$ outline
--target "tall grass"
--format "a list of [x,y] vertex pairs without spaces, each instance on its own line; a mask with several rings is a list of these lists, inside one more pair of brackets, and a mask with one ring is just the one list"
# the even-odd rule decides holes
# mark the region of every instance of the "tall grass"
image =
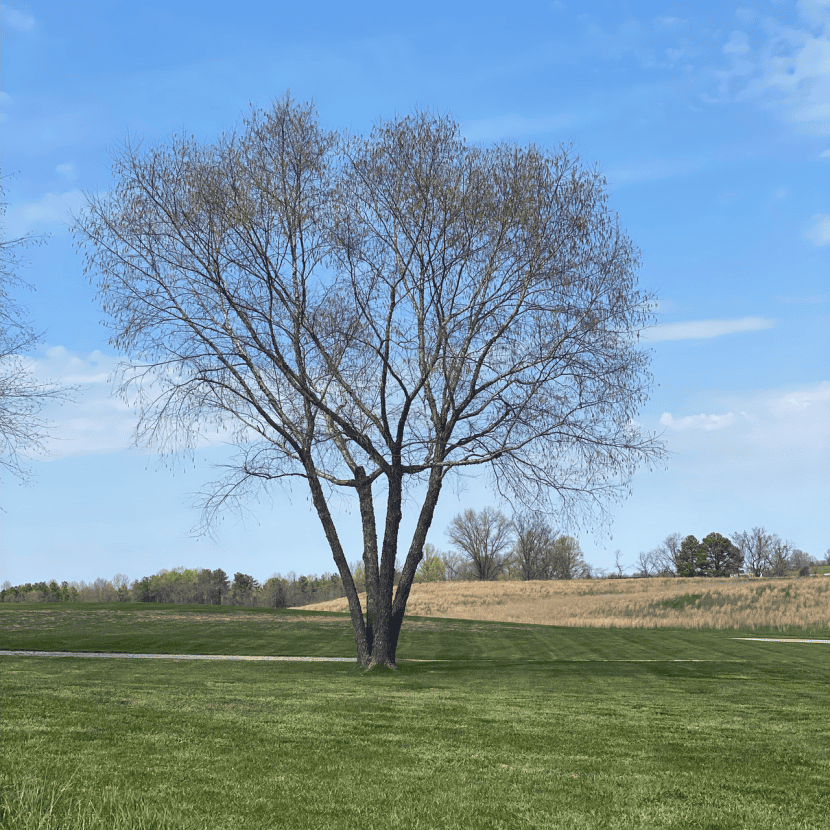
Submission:
[[[811,629],[830,627],[830,579],[780,579],[654,578],[646,579],[503,582],[441,582],[413,584],[407,605],[407,615],[580,627],[753,629],[758,628],[786,629],[792,627]],[[347,602],[345,598],[307,606],[308,610],[347,611]],[[365,605],[365,593],[360,600]]]

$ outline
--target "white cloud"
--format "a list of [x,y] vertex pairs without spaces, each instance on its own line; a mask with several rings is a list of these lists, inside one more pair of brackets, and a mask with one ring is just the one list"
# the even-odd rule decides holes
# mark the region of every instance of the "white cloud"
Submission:
[[63,178],[69,180],[75,180],[78,176],[77,169],[73,163],[64,163],[56,165],[55,170],[56,173]]
[[641,334],[641,340],[651,342],[670,340],[699,339],[707,339],[729,334],[739,333],[766,329],[774,326],[774,320],[758,317],[746,317],[735,319],[721,319],[692,321],[660,325],[644,330]]
[[39,199],[16,206],[10,207],[7,214],[7,228],[9,236],[22,236],[38,226],[49,224],[60,223],[68,225],[71,221],[69,212],[78,212],[85,203],[85,199],[81,190],[76,188],[70,191],[58,194],[49,192]]
[[823,214],[817,213],[811,219],[811,224],[803,236],[817,246],[822,246],[830,244],[830,214]]
[[[30,372],[37,381],[55,381],[67,386],[79,387],[72,401],[61,403],[50,403],[42,414],[52,425],[46,445],[47,454],[39,459],[44,461],[72,457],[123,452],[132,447],[139,414],[133,401],[125,401],[115,393],[116,385],[111,381],[115,370],[123,361],[116,355],[103,353],[97,350],[88,354],[72,352],[61,346],[40,348],[34,357],[26,357]],[[200,447],[226,444],[232,439],[229,431],[213,427],[210,434],[202,434],[196,443]],[[151,385],[144,390],[150,395],[155,391]],[[149,453],[153,450],[142,447],[140,451]]]
[[822,24],[827,25],[830,18],[830,2],[827,0],[799,0],[798,5],[801,15],[813,24]]
[[[732,32],[721,50],[731,61],[730,67],[713,72],[720,90],[714,98],[705,95],[706,100],[725,101],[753,100],[779,111],[789,120],[800,124],[805,132],[830,136],[830,4],[825,0],[803,0],[798,5],[799,23],[794,26],[785,24],[770,16],[761,17],[756,22],[753,39],[742,32]],[[751,24],[750,17],[744,16],[745,24]],[[759,44],[754,49],[751,45],[751,40]]]
[[820,159],[821,158],[830,158],[830,149],[827,149],[819,154]]
[[710,411],[723,414],[677,416],[665,412],[658,421],[665,429],[664,437],[673,454],[669,465],[699,482],[700,486],[733,492],[736,499],[748,498],[748,492],[766,493],[770,501],[798,505],[799,498],[821,503],[821,492],[830,495],[826,466],[830,457],[830,381],[795,388],[720,394],[709,401]]
[[31,31],[36,26],[36,21],[33,16],[15,9],[5,4],[0,4],[0,25],[24,32]]
[[709,415],[704,414],[674,418],[668,411],[660,417],[660,424],[674,431],[679,431],[687,429],[701,429],[705,431],[710,431],[722,429],[733,424],[736,416],[732,412],[722,415],[713,414]]
[[39,381],[58,381],[65,385],[80,387],[71,402],[49,404],[43,414],[52,424],[46,446],[49,460],[85,455],[110,453],[126,450],[130,446],[137,419],[127,404],[111,395],[111,385],[107,382],[118,361],[117,357],[96,351],[85,355],[70,352],[62,346],[42,348],[30,362],[30,372]]

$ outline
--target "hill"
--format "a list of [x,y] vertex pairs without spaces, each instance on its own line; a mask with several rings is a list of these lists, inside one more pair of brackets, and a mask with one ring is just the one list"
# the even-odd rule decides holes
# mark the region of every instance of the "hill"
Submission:
[[[508,582],[435,582],[413,584],[407,607],[407,615],[579,627],[662,628],[785,628],[793,626],[812,629],[830,627],[830,578],[696,578],[688,579],[670,578]],[[348,606],[345,598],[304,606],[305,610],[345,612]],[[367,598],[364,592],[360,597],[363,608]]]

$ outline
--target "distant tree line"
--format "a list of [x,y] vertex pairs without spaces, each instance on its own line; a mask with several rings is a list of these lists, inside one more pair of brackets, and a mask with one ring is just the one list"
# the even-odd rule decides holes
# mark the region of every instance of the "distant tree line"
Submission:
[[[454,517],[446,532],[452,548],[444,552],[427,542],[414,582],[614,578],[628,576],[618,554],[615,572],[589,566],[575,537],[557,532],[542,515],[518,514],[510,520],[499,510],[487,507],[480,511],[468,509]],[[237,571],[232,579],[222,570],[177,568],[131,581],[122,573],[110,579],[98,578],[93,583],[44,581],[13,586],[7,580],[0,591],[0,602],[136,602],[274,607],[300,607],[346,596],[338,573],[317,575],[275,574],[262,584],[253,577]],[[639,554],[632,577],[716,577],[744,573],[756,576],[808,576],[816,565],[830,565],[830,548],[820,561],[761,527],[748,532],[736,532],[729,538],[713,532],[700,541],[693,535],[670,534],[657,548]],[[365,568],[360,561],[349,563],[359,593],[365,590]],[[401,572],[396,569],[394,581],[397,586]]]
[[824,564],[830,565],[830,548],[826,552],[824,560],[820,560],[797,548],[792,542],[783,540],[776,534],[767,533],[764,527],[756,527],[749,531],[734,532],[729,539],[718,533],[711,533],[700,542],[693,534],[685,537],[677,533],[667,536],[661,545],[647,552],[640,552],[636,565],[636,576],[678,576],[682,577],[705,576],[729,576],[743,573],[753,576],[786,576],[790,575],[809,576],[813,567]]
[[91,583],[81,582],[48,582],[29,583],[13,586],[7,581],[0,592],[0,602],[136,602],[246,606],[251,607],[282,607],[301,606],[344,596],[338,575],[325,573],[321,576],[297,576],[292,572],[285,576],[276,574],[262,584],[252,576],[239,572],[235,573],[232,580],[222,569],[188,569],[181,567],[171,570],[163,569],[156,574],[131,581],[124,574],[116,574],[111,580],[100,578]]

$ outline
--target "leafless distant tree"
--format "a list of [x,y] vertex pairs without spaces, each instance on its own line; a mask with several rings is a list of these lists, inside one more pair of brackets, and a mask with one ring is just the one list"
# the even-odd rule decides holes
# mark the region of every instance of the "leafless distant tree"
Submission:
[[0,183],[0,470],[5,470],[23,482],[28,481],[31,470],[25,459],[29,453],[44,450],[44,441],[48,434],[48,423],[40,414],[48,401],[67,399],[74,389],[54,383],[38,381],[31,372],[31,365],[25,356],[41,340],[11,292],[30,287],[19,275],[19,270],[24,264],[19,252],[28,246],[42,244],[45,238],[29,235],[7,240],[2,220],[8,207],[3,200],[3,189]]
[[776,535],[773,534],[771,548],[770,561],[768,573],[773,576],[786,576],[788,571],[792,566],[792,555],[795,549],[792,542],[783,540]]
[[660,545],[651,552],[652,556],[653,564],[658,574],[671,576],[675,574],[680,553],[683,537],[678,533],[673,533],[668,535]]
[[526,512],[514,516],[513,522],[515,537],[512,555],[513,564],[523,580],[545,580],[554,578],[554,570],[553,553],[556,535],[545,519],[538,514]]
[[[240,456],[205,494],[206,521],[267,482],[301,480],[308,486],[349,600],[359,664],[393,666],[405,607],[442,487],[452,472],[489,469],[496,492],[516,503],[602,518],[610,500],[623,494],[636,468],[663,457],[659,440],[636,429],[634,417],[650,390],[649,356],[638,347],[638,331],[652,323],[651,297],[637,289],[637,253],[606,204],[605,180],[566,149],[468,146],[452,118],[424,113],[380,123],[368,136],[343,139],[320,128],[314,108],[284,98],[267,111],[254,111],[236,131],[207,146],[183,135],[152,149],[129,143],[115,159],[113,190],[90,198],[76,226],[112,327],[112,342],[131,357],[121,376],[123,392],[143,391],[138,440],[172,451],[192,448],[206,425],[234,427]],[[328,500],[334,490],[355,495],[362,520],[367,603],[365,619]],[[406,493],[416,505],[417,520],[396,591],[392,580]],[[380,517],[376,513],[375,493],[384,494]]]
[[585,560],[578,541],[572,536],[557,534],[542,516],[530,512],[517,515],[513,520],[515,539],[511,560],[512,567],[525,579],[560,579],[589,578],[593,572]]
[[552,570],[552,579],[566,579],[583,578],[590,575],[590,567],[586,564],[578,541],[573,536],[561,535],[554,542],[551,554]]
[[755,576],[759,576],[772,570],[773,566],[774,549],[781,540],[773,534],[768,534],[763,527],[755,527],[749,532],[736,532],[731,536],[732,542],[742,551],[744,558],[744,568]]
[[641,551],[638,555],[635,565],[638,574],[645,577],[655,576],[659,572],[658,557],[658,548],[647,552]]
[[790,567],[795,570],[801,571],[806,568],[808,569],[813,565],[818,564],[816,560],[809,554],[798,548],[793,548],[789,556]]
[[[474,573],[473,565],[470,559],[464,554],[460,552],[451,550],[441,553],[441,560],[444,566],[445,578],[449,581],[469,581],[475,578]],[[425,555],[427,549],[425,545]]]
[[447,531],[447,535],[452,545],[472,562],[475,579],[488,581],[496,579],[504,570],[508,560],[513,541],[513,523],[500,511],[490,507],[486,507],[480,511],[468,509],[457,515],[451,521]]

